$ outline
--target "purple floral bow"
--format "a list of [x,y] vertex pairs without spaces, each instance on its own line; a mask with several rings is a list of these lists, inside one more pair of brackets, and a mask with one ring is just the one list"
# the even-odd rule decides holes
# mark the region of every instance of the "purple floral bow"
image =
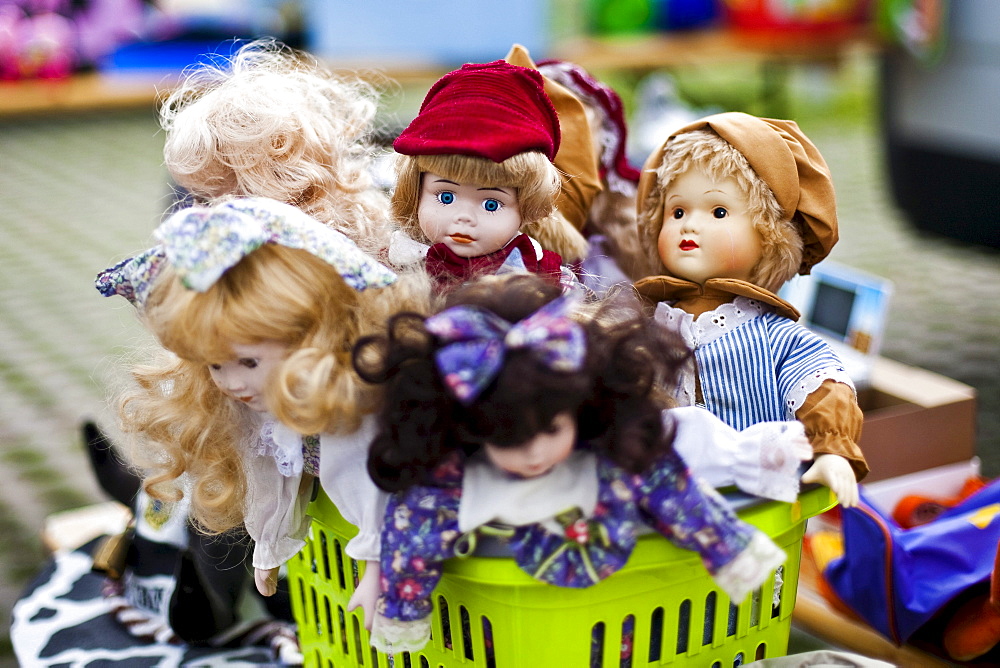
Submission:
[[545,367],[558,372],[576,371],[581,368],[585,357],[586,345],[582,327],[567,315],[579,298],[574,292],[557,298],[523,320],[513,325],[489,310],[475,306],[455,306],[425,320],[427,330],[446,343],[435,353],[435,362],[452,394],[464,405],[471,404],[500,372],[507,349],[527,348]]

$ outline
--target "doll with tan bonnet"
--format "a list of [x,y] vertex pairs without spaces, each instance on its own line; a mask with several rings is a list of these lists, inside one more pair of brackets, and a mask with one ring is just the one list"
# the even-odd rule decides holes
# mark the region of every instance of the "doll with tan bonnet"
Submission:
[[438,80],[427,94],[415,119],[392,144],[398,156],[396,186],[391,199],[392,212],[403,233],[395,237],[389,249],[388,261],[396,267],[421,260],[441,294],[478,275],[519,271],[541,274],[556,283],[574,284],[572,272],[562,266],[563,258],[582,257],[587,245],[578,231],[561,216],[555,204],[561,188],[559,171],[553,164],[561,138],[558,115],[545,91],[540,73],[499,60],[484,64],[468,64]]
[[182,82],[165,97],[159,109],[160,123],[165,132],[164,160],[171,177],[198,203],[213,204],[227,197],[266,197],[294,205],[321,222],[332,225],[372,255],[387,245],[390,228],[387,197],[372,183],[371,167],[374,150],[371,140],[378,99],[376,88],[364,81],[332,73],[315,58],[271,40],[260,40],[244,45],[226,61],[202,63],[188,69]]
[[869,470],[857,443],[863,420],[852,383],[836,355],[823,340],[798,323],[798,311],[775,294],[796,273],[805,274],[829,253],[837,239],[836,207],[831,174],[818,150],[793,121],[768,119],[732,112],[707,117],[680,128],[646,161],[640,181],[638,199],[640,233],[649,253],[650,275],[634,283],[638,292],[655,305],[655,321],[682,334],[695,353],[695,370],[678,385],[679,403],[703,405],[737,430],[767,420],[800,419],[812,446],[815,460],[802,477],[802,482],[819,482],[831,488],[845,507],[857,503],[857,483]]

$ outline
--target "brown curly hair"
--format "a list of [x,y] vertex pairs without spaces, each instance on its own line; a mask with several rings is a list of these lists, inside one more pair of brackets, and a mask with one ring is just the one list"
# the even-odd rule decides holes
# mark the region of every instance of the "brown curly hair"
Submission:
[[[635,473],[643,470],[672,446],[672,432],[665,424],[662,412],[670,403],[661,388],[673,385],[682,366],[688,363],[690,353],[680,340],[662,328],[650,327],[637,303],[610,298],[602,304],[580,307],[573,317],[582,325],[587,343],[584,366],[577,372],[553,372],[525,350],[507,350],[501,372],[470,406],[459,403],[444,386],[433,358],[442,343],[426,330],[422,316],[403,312],[391,318],[386,335],[361,338],[354,349],[354,366],[362,379],[384,386],[378,433],[370,449],[369,471],[376,485],[393,492],[426,482],[435,468],[456,452],[468,457],[487,443],[500,447],[516,447],[549,426],[558,414],[568,412],[576,417],[579,443]],[[535,275],[485,276],[452,294],[445,306],[472,305],[487,309],[510,323],[518,322],[561,295],[561,291]]]

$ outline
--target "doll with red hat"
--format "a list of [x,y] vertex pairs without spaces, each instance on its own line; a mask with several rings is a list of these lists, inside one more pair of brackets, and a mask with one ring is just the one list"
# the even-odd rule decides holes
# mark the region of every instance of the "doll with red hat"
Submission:
[[831,174],[820,152],[793,121],[768,119],[732,112],[709,116],[682,127],[648,158],[640,179],[638,197],[640,234],[649,255],[650,275],[634,283],[638,292],[655,305],[655,321],[682,334],[695,353],[695,369],[676,388],[681,403],[703,405],[738,430],[763,421],[797,419],[804,424],[815,458],[800,480],[821,483],[834,490],[843,506],[853,506],[858,500],[857,483],[869,470],[857,443],[863,419],[852,383],[841,361],[824,341],[799,324],[797,310],[775,294],[796,273],[805,274],[829,253],[838,238],[836,207]]
[[[572,272],[562,266],[562,252],[578,255],[585,245],[580,234],[559,214],[556,203],[561,186],[559,170],[552,164],[560,145],[560,126],[557,112],[544,89],[542,76],[535,70],[500,60],[483,64],[467,64],[437,81],[428,92],[415,119],[392,144],[399,156],[396,187],[391,200],[392,211],[404,232],[390,246],[388,258],[393,265],[407,264],[420,255],[439,292],[446,292],[478,275],[522,271],[539,274],[556,283],[575,284]],[[431,244],[425,252],[421,244]]]

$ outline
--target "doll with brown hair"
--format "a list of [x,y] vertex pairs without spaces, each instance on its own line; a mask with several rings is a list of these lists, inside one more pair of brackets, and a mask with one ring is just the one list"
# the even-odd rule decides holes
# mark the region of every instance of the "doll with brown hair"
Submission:
[[797,310],[774,293],[796,273],[805,273],[828,254],[837,239],[836,207],[831,174],[818,150],[793,121],[768,119],[732,112],[706,117],[678,129],[648,159],[641,175],[638,198],[640,232],[649,253],[650,275],[634,283],[637,291],[656,305],[655,320],[682,335],[695,352],[696,371],[677,386],[682,403],[703,405],[737,430],[762,421],[800,419],[816,456],[801,481],[822,483],[834,490],[843,506],[853,506],[858,500],[857,483],[869,470],[857,443],[863,419],[852,383],[836,355],[824,341],[799,324]]
[[287,204],[264,198],[249,198],[177,211],[155,231],[158,245],[98,275],[97,288],[106,296],[123,295],[137,306],[140,318],[163,348],[149,362],[132,366],[133,387],[122,394],[119,413],[122,430],[135,441],[128,454],[144,476],[144,488],[151,497],[168,502],[188,497],[193,521],[205,532],[221,533],[243,526],[254,542],[253,559],[257,588],[266,595],[274,593],[277,568],[301,548],[308,521],[305,511],[315,477],[359,533],[345,548],[351,557],[370,564],[355,602],[370,605],[377,590],[379,535],[385,499],[364,472],[367,448],[372,432],[373,389],[361,383],[350,364],[350,350],[357,336],[372,332],[390,313],[402,308],[424,308],[419,291],[413,294],[395,274],[369,257],[345,236]]
[[225,62],[206,62],[188,69],[182,82],[168,93],[159,108],[160,123],[166,134],[164,149],[165,164],[174,181],[188,191],[196,202],[210,204],[228,196],[271,198],[297,206],[311,216],[340,230],[372,255],[388,244],[390,225],[387,197],[372,183],[371,168],[374,149],[371,141],[378,100],[376,89],[367,82],[332,73],[315,58],[271,40],[260,40],[243,45]]
[[590,587],[625,566],[643,526],[651,527],[682,547],[696,551],[721,587],[738,602],[786,558],[767,536],[740,520],[715,490],[690,473],[671,445],[682,421],[674,419],[659,388],[670,381],[690,354],[677,338],[653,326],[639,309],[620,303],[577,307],[577,293],[562,295],[559,288],[531,274],[484,277],[450,294],[445,310],[429,317],[405,313],[393,316],[386,335],[359,339],[353,357],[361,377],[384,386],[385,395],[369,457],[369,472],[378,486],[391,492],[383,531],[381,592],[371,635],[373,645],[384,652],[414,651],[424,646],[430,633],[431,592],[440,578],[442,561],[472,550],[479,531],[503,535],[518,566],[538,580],[564,587]]
[[582,257],[587,245],[578,231],[562,217],[555,205],[561,187],[559,171],[552,163],[561,142],[558,115],[545,91],[539,72],[500,60],[484,64],[469,64],[440,78],[429,90],[416,117],[392,144],[398,155],[396,187],[391,198],[392,213],[404,234],[395,236],[387,257],[392,265],[404,265],[422,259],[439,292],[445,292],[478,275],[514,270],[538,273],[555,282],[574,283],[573,273],[562,267],[563,258]]

